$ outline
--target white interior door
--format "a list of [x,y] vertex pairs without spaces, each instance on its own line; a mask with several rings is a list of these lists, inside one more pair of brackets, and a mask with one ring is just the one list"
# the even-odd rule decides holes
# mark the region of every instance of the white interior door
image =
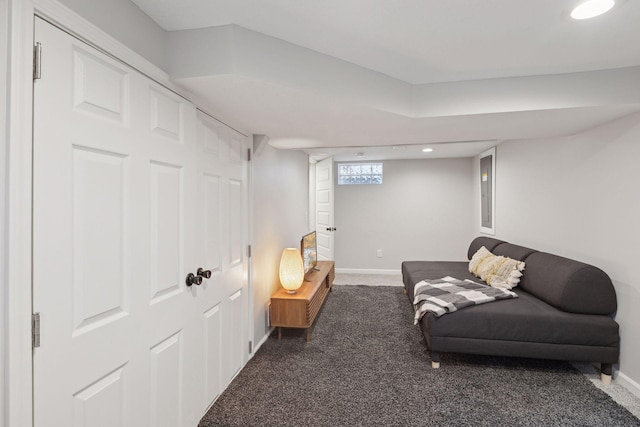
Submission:
[[[177,95],[40,19],[36,19],[36,40],[43,45],[42,76],[34,85],[33,307],[41,316],[41,347],[34,349],[34,426],[195,426],[211,399],[201,393],[207,383],[203,374],[218,359],[221,370],[205,378],[220,378],[212,393],[216,396],[246,361],[247,289],[247,265],[243,250],[246,239],[246,164],[241,155],[242,138],[235,135],[219,146],[236,167],[221,171],[207,168],[197,133],[196,107]],[[186,286],[185,277],[200,267],[215,269],[215,276],[203,285]],[[209,208],[219,214],[217,220],[202,212]]]
[[198,178],[201,209],[199,222],[203,224],[199,246],[199,252],[204,268],[211,271],[211,278],[204,281],[198,301],[198,309],[204,346],[203,396],[206,408],[215,400],[248,360],[248,289],[247,276],[248,262],[246,254],[247,242],[247,191],[247,163],[246,156],[248,145],[246,138],[200,112],[198,116],[198,135],[199,157]]
[[334,199],[333,176],[333,158],[328,158],[316,164],[316,231],[318,260],[334,260],[334,233],[336,230],[334,226]]

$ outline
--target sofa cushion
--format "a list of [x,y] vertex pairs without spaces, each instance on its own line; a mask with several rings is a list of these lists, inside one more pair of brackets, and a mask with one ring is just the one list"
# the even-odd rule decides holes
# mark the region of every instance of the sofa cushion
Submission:
[[538,251],[536,250],[504,242],[497,245],[492,251],[495,255],[499,255],[522,261],[525,261],[528,256],[533,253]]
[[541,252],[536,252],[529,255],[526,259],[527,266],[520,283],[521,288],[558,309],[573,313],[592,314],[613,314],[617,308],[615,289],[608,275],[596,267],[563,257]]
[[619,339],[618,325],[611,317],[577,314],[564,312],[557,309],[524,291],[516,289],[519,298],[497,301],[486,304],[468,307],[451,314],[436,317],[430,314],[424,316],[421,322],[423,329],[429,333],[431,337],[467,338],[521,342],[558,343],[573,345],[606,346],[617,346]]
[[404,261],[401,266],[404,284],[408,294],[413,302],[414,292],[414,285],[422,280],[429,279],[439,279],[443,277],[450,276],[461,280],[468,279],[476,281],[479,280],[468,271],[468,262],[437,261]]
[[482,236],[474,239],[471,243],[468,250],[468,258],[470,261],[472,257],[483,245],[487,250],[492,251],[497,246],[502,243],[507,243],[503,241],[489,237]]

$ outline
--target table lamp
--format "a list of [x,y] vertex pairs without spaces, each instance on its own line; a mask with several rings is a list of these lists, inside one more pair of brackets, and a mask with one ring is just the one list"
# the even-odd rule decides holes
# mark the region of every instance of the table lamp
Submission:
[[280,263],[279,276],[282,287],[290,294],[295,294],[297,289],[301,288],[304,278],[304,272],[303,261],[299,249],[293,248],[287,248],[283,250]]

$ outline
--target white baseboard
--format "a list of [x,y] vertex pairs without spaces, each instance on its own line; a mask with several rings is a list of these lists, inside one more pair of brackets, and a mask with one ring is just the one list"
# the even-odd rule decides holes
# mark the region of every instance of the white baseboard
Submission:
[[622,385],[624,387],[640,399],[640,384],[621,372],[619,370],[615,376],[615,383]]
[[341,268],[336,268],[336,273],[351,274],[361,274],[384,275],[397,275],[401,274],[401,270],[391,269],[363,269]]
[[269,338],[271,334],[275,328],[271,327],[270,327],[268,331],[253,348],[253,352],[249,355],[249,359],[250,359],[256,354],[259,349]]

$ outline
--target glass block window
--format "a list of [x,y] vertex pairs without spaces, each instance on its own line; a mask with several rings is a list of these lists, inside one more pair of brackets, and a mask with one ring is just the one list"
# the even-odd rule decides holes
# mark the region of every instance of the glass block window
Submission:
[[383,184],[383,163],[338,163],[338,185]]

